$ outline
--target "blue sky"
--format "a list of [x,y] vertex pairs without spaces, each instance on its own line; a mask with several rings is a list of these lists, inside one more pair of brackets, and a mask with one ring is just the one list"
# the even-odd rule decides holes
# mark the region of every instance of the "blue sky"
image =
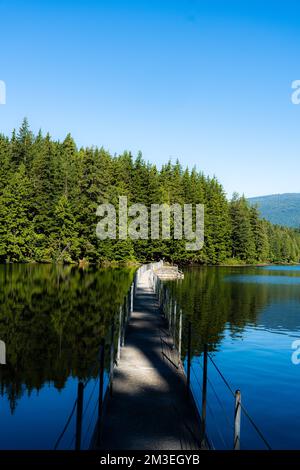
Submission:
[[102,145],[113,153],[129,149],[135,154],[141,149],[145,159],[160,165],[170,158],[174,161],[178,158],[184,166],[194,166],[210,175],[216,175],[229,195],[235,190],[249,196],[287,192],[299,192],[300,107],[291,103],[291,82],[300,78],[300,5],[298,1],[198,0],[50,0],[0,0],[0,80],[5,80],[7,88],[7,104],[0,107],[0,132],[8,134],[27,116],[34,132],[41,128],[60,140],[70,131],[79,145]]

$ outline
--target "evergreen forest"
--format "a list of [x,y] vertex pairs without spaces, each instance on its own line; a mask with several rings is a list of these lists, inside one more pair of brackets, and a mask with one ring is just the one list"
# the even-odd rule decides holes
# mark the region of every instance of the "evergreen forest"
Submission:
[[[41,131],[35,136],[31,130],[26,118],[20,128],[9,137],[0,134],[0,263],[23,262],[43,262],[78,263],[81,259],[91,263],[142,262],[163,258],[172,262],[208,264],[283,263],[300,262],[300,235],[299,230],[272,224],[261,218],[257,207],[250,206],[244,196],[234,194],[231,200],[227,199],[224,189],[218,180],[205,175],[196,169],[183,168],[178,160],[175,164],[168,160],[160,169],[154,164],[145,162],[141,152],[134,158],[128,150],[119,155],[112,155],[102,147],[78,148],[70,134],[61,142],[52,139],[49,134],[43,135]],[[100,203],[113,203],[117,208],[119,196],[127,196],[129,204],[142,203],[150,208],[151,204],[200,203],[205,204],[205,240],[203,249],[196,251],[186,251],[184,240],[99,240],[96,235],[96,209]]]

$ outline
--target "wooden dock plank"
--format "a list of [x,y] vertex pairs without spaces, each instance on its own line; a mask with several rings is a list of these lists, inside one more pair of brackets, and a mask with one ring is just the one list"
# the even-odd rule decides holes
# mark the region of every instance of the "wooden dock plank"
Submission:
[[151,285],[148,270],[139,277],[134,304],[134,308],[128,328],[125,345],[122,349],[120,361],[114,373],[114,388],[113,396],[108,402],[102,430],[101,448],[107,450],[192,450],[199,449],[200,443],[200,425],[198,416],[193,405],[187,396],[185,375],[182,370],[175,367],[172,361],[172,340],[167,331],[166,321],[159,311],[159,306]]

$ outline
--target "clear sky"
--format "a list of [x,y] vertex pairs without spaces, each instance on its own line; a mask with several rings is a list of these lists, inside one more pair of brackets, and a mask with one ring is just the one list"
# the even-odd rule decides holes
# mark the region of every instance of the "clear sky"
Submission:
[[34,132],[41,128],[60,140],[70,131],[79,146],[102,145],[113,153],[129,149],[135,154],[141,149],[145,159],[160,165],[170,158],[174,161],[178,158],[184,166],[194,166],[210,175],[216,175],[229,195],[235,191],[251,196],[287,192],[300,192],[300,107],[291,103],[291,82],[300,78],[300,2],[294,0],[57,0],[0,0],[0,79],[7,83],[7,104],[0,106],[0,132],[8,134],[27,116]]

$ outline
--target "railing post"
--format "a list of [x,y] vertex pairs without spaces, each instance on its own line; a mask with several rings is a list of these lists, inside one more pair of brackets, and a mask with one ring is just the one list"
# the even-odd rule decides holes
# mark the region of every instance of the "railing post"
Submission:
[[124,314],[123,315],[124,321],[123,323],[124,327],[124,337],[125,335],[125,330],[128,322],[128,318],[126,306],[126,298],[124,298],[123,306],[122,304]]
[[241,393],[238,389],[235,393],[235,402],[234,423],[234,450],[240,450],[240,437],[241,417]]
[[133,285],[134,283],[134,295],[136,295],[137,283],[137,271],[134,276]]
[[126,318],[126,325],[128,322],[128,315],[129,309],[127,309],[127,300],[128,296],[125,296],[124,299],[123,304],[123,308],[125,312]]
[[191,321],[189,321],[188,326],[188,341],[187,360],[187,388],[189,392],[190,386],[190,381],[191,363],[191,335],[192,325]]
[[105,343],[104,338],[101,342],[100,349],[100,357],[99,378],[99,389],[98,410],[98,427],[97,438],[98,444],[100,443],[101,431],[102,420],[103,414],[103,401],[104,379],[104,370],[105,348]]
[[81,382],[78,383],[77,400],[77,406],[76,427],[75,448],[76,451],[79,451],[81,449],[81,445],[82,425],[83,405],[83,402],[84,384]]
[[122,338],[122,306],[120,306],[119,311],[119,324],[118,341],[117,358],[117,363],[119,363],[120,359],[121,350]]
[[205,439],[206,423],[206,416],[207,394],[207,369],[208,349],[207,344],[204,345],[203,358],[203,370],[202,391],[202,404],[201,425],[201,437],[202,443]]
[[134,299],[133,292],[134,294],[133,290],[134,292],[133,283],[131,286],[130,299],[131,297],[130,310],[130,315],[133,311],[133,301]]
[[[125,336],[127,320],[126,317],[126,310],[124,307],[122,310],[122,326],[121,343],[121,347],[123,347],[125,343]],[[122,308],[122,307],[123,306],[119,307]]]
[[182,312],[180,309],[179,326],[179,330],[178,347],[178,367],[181,361],[182,342]]
[[115,326],[114,321],[113,319],[111,326],[111,336],[110,355],[110,395],[112,395],[113,391],[113,377],[114,359],[114,336]]
[[159,279],[159,284],[158,297],[160,308],[162,305],[162,284],[160,280]]
[[176,328],[177,312],[177,303],[175,299],[174,303],[174,307],[173,320],[173,347],[176,348]]
[[164,308],[165,316],[167,319],[168,321],[168,298],[166,286],[164,286]]

